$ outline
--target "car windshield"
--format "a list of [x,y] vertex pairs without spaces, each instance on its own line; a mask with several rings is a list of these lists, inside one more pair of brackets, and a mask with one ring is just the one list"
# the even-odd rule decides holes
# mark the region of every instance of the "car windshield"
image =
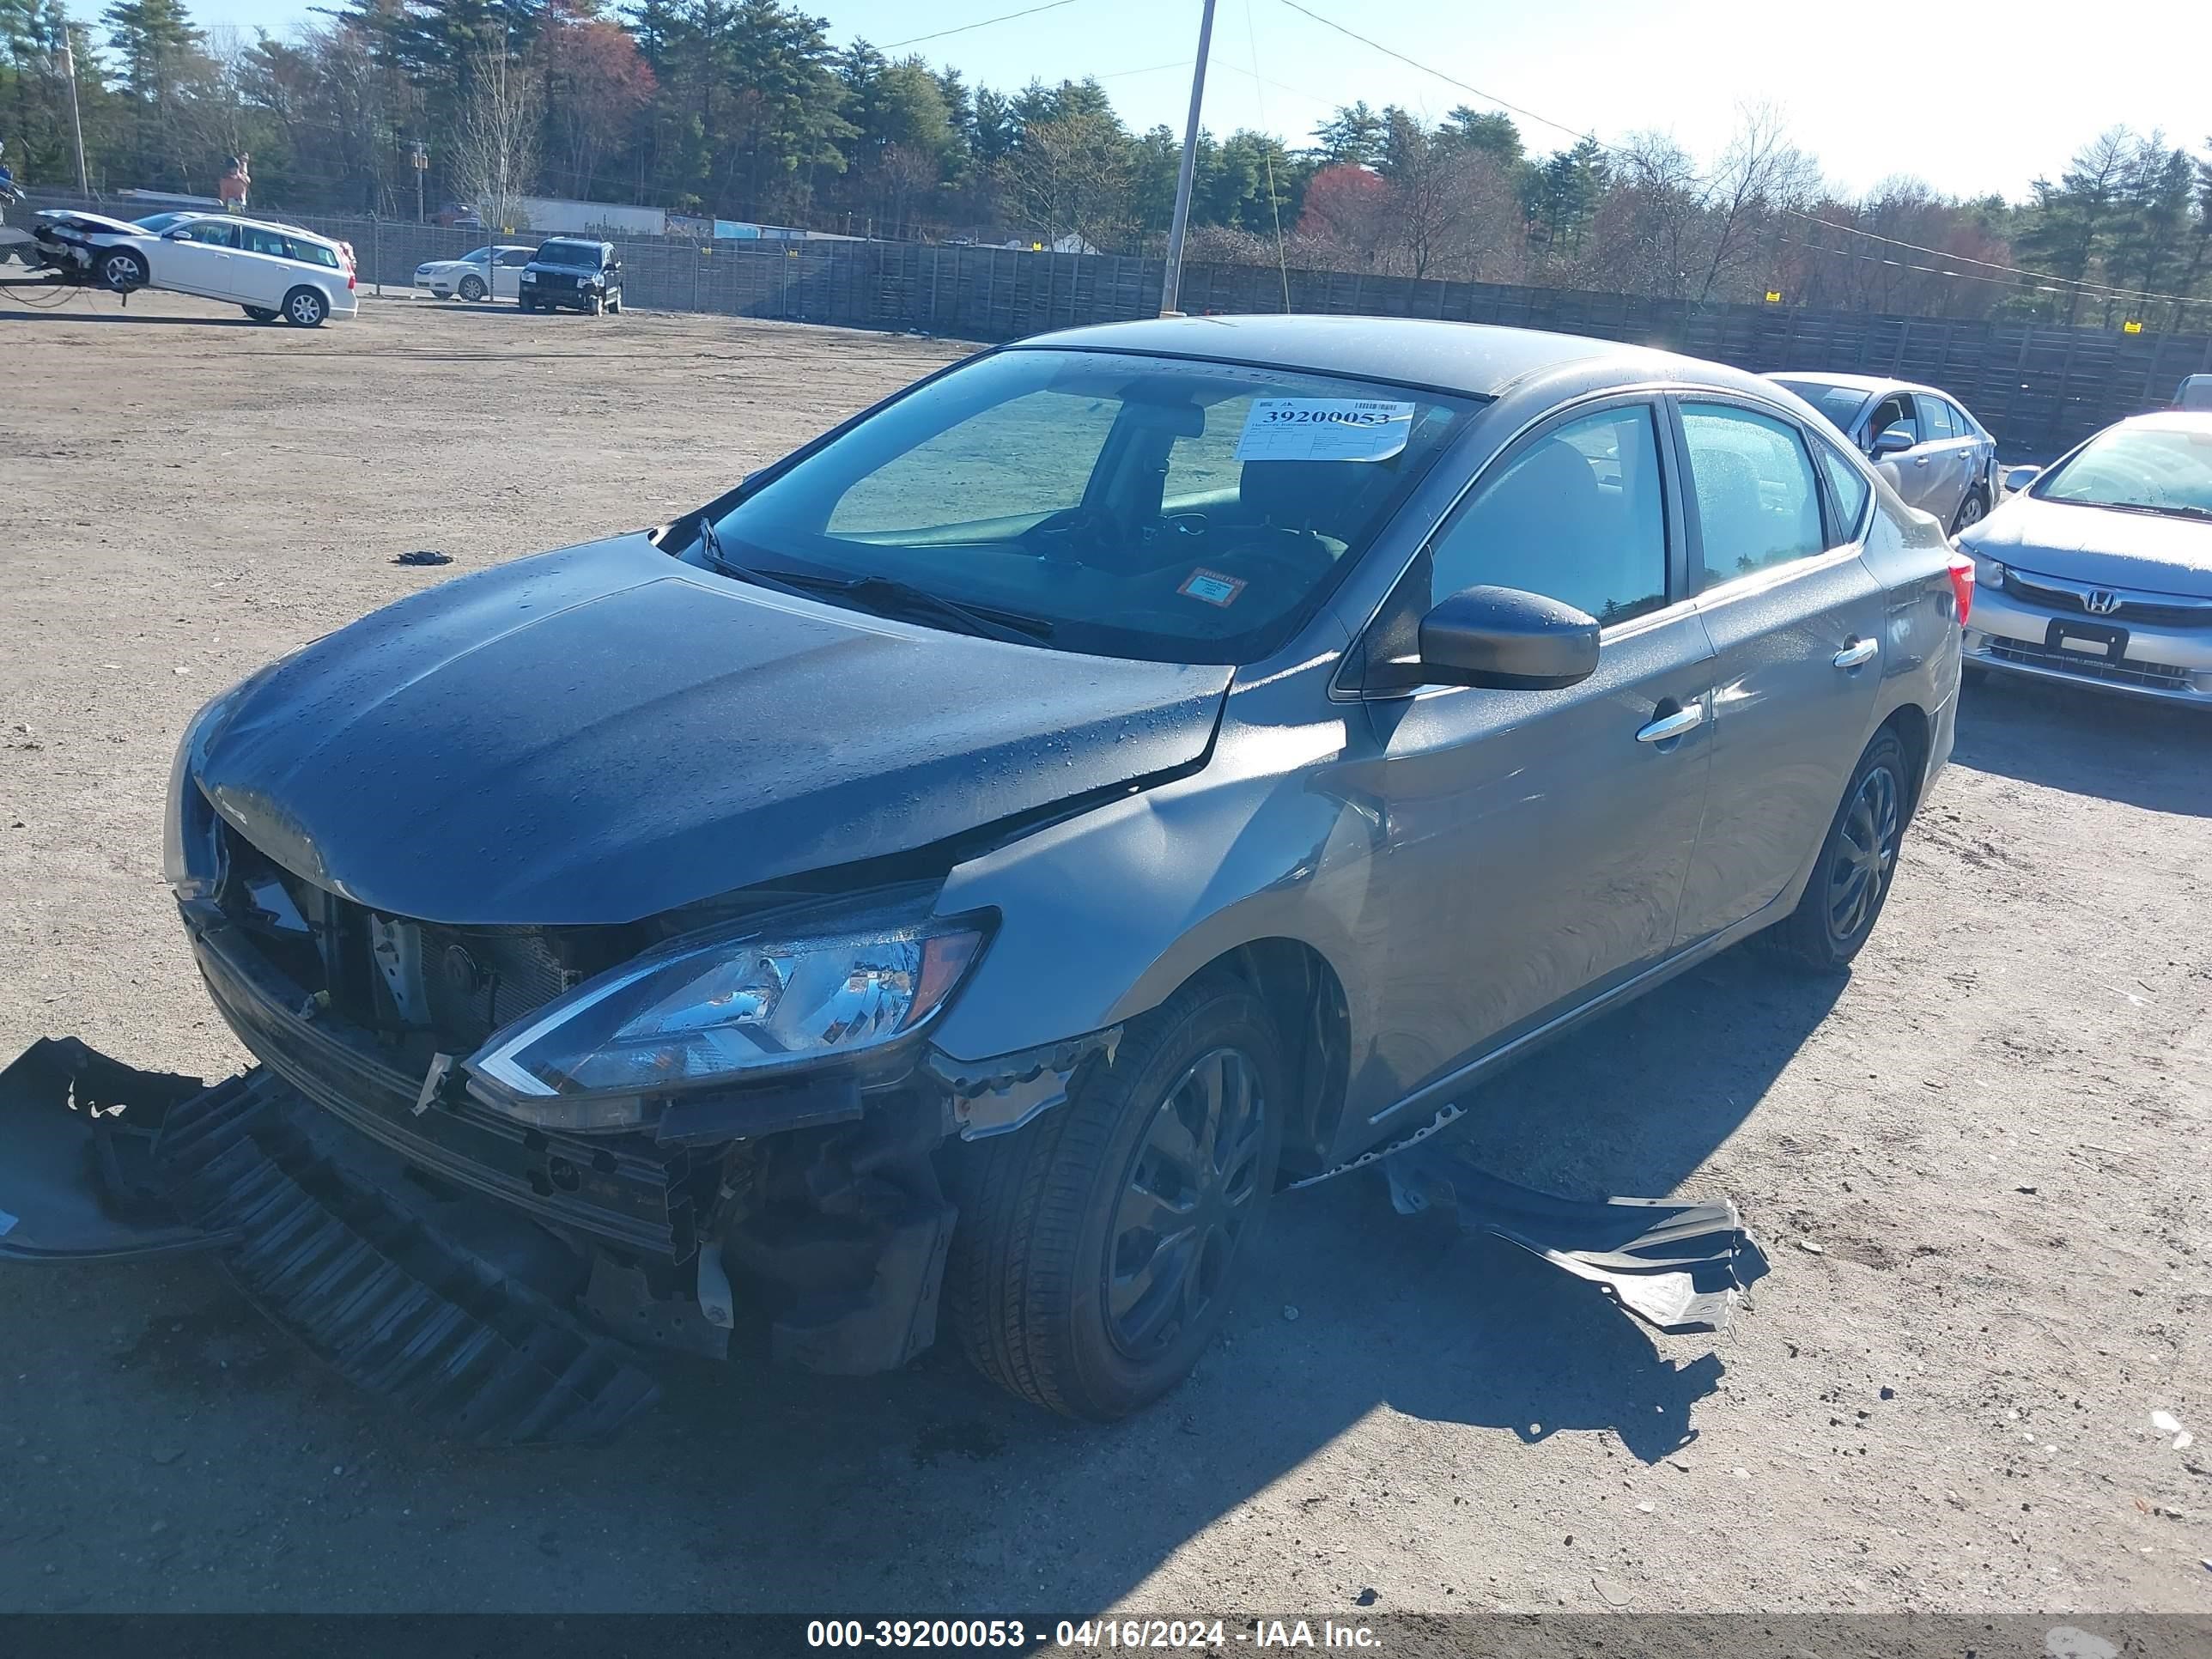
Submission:
[[188,212],[166,211],[146,216],[131,222],[137,227],[146,231],[159,234],[195,216]]
[[493,250],[489,247],[480,247],[459,257],[458,262],[469,263],[481,263],[489,259]]
[[2038,481],[2033,492],[2039,498],[2063,502],[2191,517],[2212,518],[2212,424],[2200,429],[2119,427],[2099,435]]
[[600,252],[598,245],[565,242],[549,242],[539,246],[536,257],[538,262],[550,264],[595,269],[599,265]]
[[1273,651],[1320,605],[1478,401],[1297,371],[1107,352],[1017,349],[988,356],[918,388],[743,498],[717,521],[707,550],[726,564],[801,579],[820,592],[831,582],[857,583],[855,604],[897,590],[1025,620],[1030,633],[1072,651],[1174,662],[1246,664]]
[[1854,417],[1867,401],[1869,395],[1863,389],[1833,386],[1816,381],[1779,379],[1777,383],[1813,405],[1832,425],[1847,433]]

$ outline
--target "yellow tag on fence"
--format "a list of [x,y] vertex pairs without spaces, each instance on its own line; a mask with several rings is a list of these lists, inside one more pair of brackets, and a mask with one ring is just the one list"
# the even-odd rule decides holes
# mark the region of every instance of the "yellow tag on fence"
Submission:
[[2142,334],[2143,326],[2141,321],[2136,319],[2127,319],[2122,324],[2124,333],[2133,335]]
[[1784,297],[1781,291],[1770,289],[1765,294],[1765,302],[1771,304],[1778,304],[1782,302]]

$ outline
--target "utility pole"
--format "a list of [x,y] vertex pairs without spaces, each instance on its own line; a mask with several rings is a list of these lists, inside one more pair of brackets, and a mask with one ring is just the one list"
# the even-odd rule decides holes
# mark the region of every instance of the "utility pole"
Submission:
[[72,47],[69,34],[69,26],[64,22],[62,48],[62,70],[68,86],[80,194],[86,197],[90,195],[83,143]]
[[1183,246],[1194,176],[1194,166],[1205,80],[1216,0],[1204,0],[1202,18],[1170,231],[1160,314],[1165,316],[1180,315],[1177,307]]
[[418,225],[426,222],[424,196],[424,185],[428,163],[426,145],[419,139],[412,146],[411,161],[416,181]]

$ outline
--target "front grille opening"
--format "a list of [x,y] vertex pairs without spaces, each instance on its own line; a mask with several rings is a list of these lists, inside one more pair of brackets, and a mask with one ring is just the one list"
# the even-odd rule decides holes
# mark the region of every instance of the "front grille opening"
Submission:
[[2177,666],[2128,658],[2116,663],[1992,635],[1985,647],[1985,654],[2001,660],[2057,670],[2087,678],[2154,689],[2186,691],[2192,690],[2191,672]]
[[225,875],[217,903],[272,966],[341,1019],[375,1033],[391,1047],[429,1052],[471,1053],[499,1029],[535,1011],[592,975],[634,956],[651,940],[639,929],[626,927],[465,927],[386,916],[317,887],[275,864],[227,823],[220,823]]

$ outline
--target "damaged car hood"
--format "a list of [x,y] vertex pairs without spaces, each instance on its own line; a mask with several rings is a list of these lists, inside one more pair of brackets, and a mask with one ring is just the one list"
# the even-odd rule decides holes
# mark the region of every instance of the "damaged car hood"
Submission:
[[195,777],[218,811],[261,851],[303,878],[384,913],[453,924],[572,925],[627,921],[777,878],[914,849],[1071,798],[1195,765],[1206,753],[1232,670],[1082,656],[944,632],[787,597],[678,562],[639,534],[512,562],[422,592],[313,643],[244,687],[204,740]]
[[2021,496],[2008,502],[1966,538],[1974,552],[2028,573],[2108,586],[2197,598],[2212,598],[2212,520],[2094,507]]

